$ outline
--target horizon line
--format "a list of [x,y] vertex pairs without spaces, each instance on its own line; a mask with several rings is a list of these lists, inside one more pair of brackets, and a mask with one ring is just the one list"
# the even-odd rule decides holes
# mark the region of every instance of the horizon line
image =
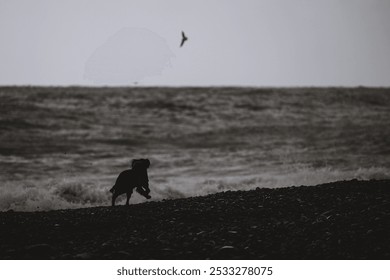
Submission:
[[260,89],[279,88],[344,88],[363,88],[386,89],[390,89],[390,85],[385,86],[377,85],[373,86],[369,85],[138,85],[85,85],[80,84],[60,85],[50,85],[28,84],[0,84],[0,88],[256,88]]

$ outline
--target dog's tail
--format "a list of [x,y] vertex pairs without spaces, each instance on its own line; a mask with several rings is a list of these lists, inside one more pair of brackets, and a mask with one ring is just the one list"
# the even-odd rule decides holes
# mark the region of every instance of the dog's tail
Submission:
[[112,193],[114,193],[115,184],[109,191]]

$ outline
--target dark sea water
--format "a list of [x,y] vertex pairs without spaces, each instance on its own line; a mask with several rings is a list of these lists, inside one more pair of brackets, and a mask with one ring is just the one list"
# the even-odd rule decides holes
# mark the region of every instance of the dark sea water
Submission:
[[[150,158],[149,177],[153,200],[157,200],[201,195],[228,190],[246,190],[258,187],[280,187],[316,184],[347,179],[377,179],[390,178],[390,89],[350,88],[303,88],[281,89],[228,88],[54,88],[2,87],[0,94],[0,211],[13,210],[31,211],[109,205],[111,196],[108,191],[121,171],[129,168],[132,158]],[[131,203],[144,202],[144,198],[134,192]]]

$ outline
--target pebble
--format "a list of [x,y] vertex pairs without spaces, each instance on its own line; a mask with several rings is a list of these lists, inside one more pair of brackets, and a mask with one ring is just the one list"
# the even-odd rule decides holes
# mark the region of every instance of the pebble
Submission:
[[86,252],[82,253],[80,253],[75,255],[74,257],[75,259],[79,259],[83,260],[92,259],[92,258],[91,254],[90,254]]
[[50,257],[54,250],[53,249],[50,245],[46,244],[32,244],[34,245],[27,246],[25,249],[26,253],[29,255],[30,255],[35,258],[39,259],[43,258],[46,259]]

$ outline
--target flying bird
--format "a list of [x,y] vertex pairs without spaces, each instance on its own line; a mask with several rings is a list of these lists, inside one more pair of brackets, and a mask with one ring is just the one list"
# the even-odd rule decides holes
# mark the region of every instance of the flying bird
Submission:
[[182,38],[180,46],[181,47],[184,45],[185,41],[189,40],[188,39],[188,36],[187,38],[185,34],[182,30]]

